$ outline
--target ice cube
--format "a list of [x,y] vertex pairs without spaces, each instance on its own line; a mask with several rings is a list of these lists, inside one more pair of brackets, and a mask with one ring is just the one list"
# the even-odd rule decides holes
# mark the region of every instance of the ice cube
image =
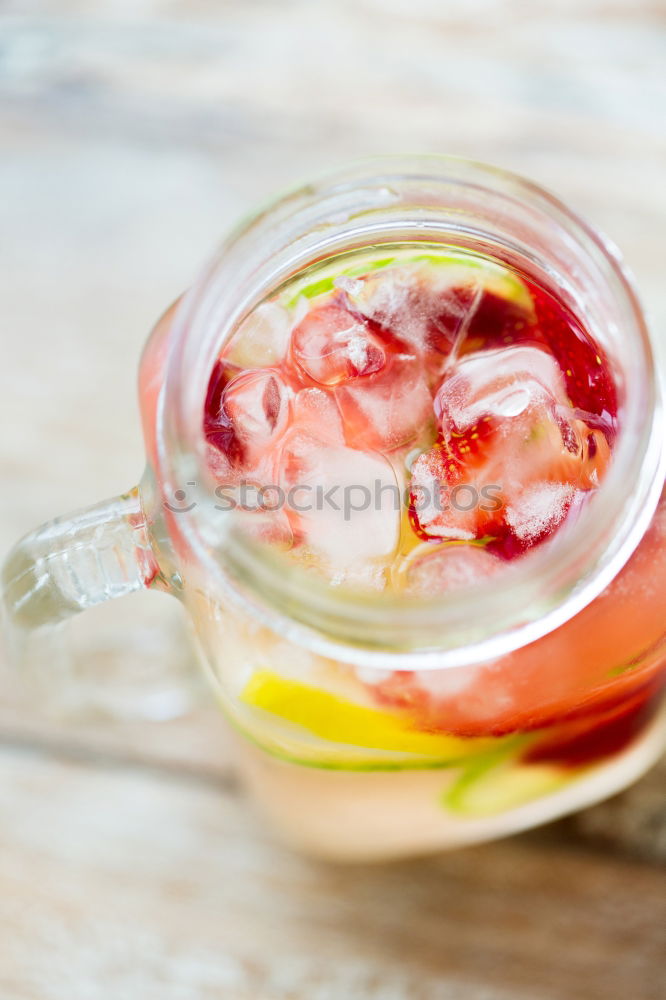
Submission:
[[371,375],[381,370],[386,362],[385,353],[381,345],[368,329],[365,323],[347,310],[343,304],[334,301],[311,309],[292,332],[291,353],[298,369],[319,385],[330,386]]
[[255,542],[287,550],[292,546],[293,540],[292,528],[286,513],[283,509],[272,508],[273,501],[267,491],[265,498],[265,507],[261,504],[262,497],[256,507],[245,510],[238,507],[234,513],[236,520],[235,528]]
[[427,434],[428,426],[433,424],[432,398],[421,365],[411,357],[403,358],[398,356],[391,359],[391,364],[378,376],[364,384],[350,383],[336,388],[335,394],[343,420],[346,440],[351,446],[384,451],[389,451],[407,444],[418,436]]
[[243,372],[232,379],[222,391],[217,423],[219,439],[212,441],[230,456],[234,464],[250,469],[255,468],[269,448],[273,448],[286,429],[289,417],[291,391],[286,385],[278,372],[270,369],[256,369]]
[[580,482],[582,478],[591,486],[584,461],[587,428],[575,415],[568,401],[561,371],[553,356],[536,347],[516,346],[493,351],[475,353],[461,358],[435,394],[434,406],[448,454],[475,479],[502,485],[506,502],[526,485],[542,480],[549,482]]
[[[431,297],[426,336],[428,348],[436,354],[443,355],[448,361],[456,355],[459,346],[465,338],[469,326],[478,308],[483,290],[480,281],[468,278],[455,287],[448,288]],[[430,357],[431,370],[437,363],[437,358]]]
[[425,321],[424,301],[426,288],[414,267],[393,267],[388,273],[382,270],[366,275],[348,295],[354,307],[380,327],[384,333],[394,337],[392,345],[395,349],[421,351],[424,345],[423,333]]
[[230,459],[229,455],[218,447],[207,441],[205,451],[206,457],[205,461],[206,467],[218,483],[234,483],[237,479],[237,470]]
[[354,570],[368,562],[386,560],[393,555],[398,542],[401,506],[400,494],[392,468],[383,457],[347,447],[328,444],[320,438],[295,429],[286,439],[281,458],[280,484],[285,492],[286,510],[296,539],[324,561],[329,577]]
[[564,520],[570,509],[578,492],[571,483],[547,482],[536,482],[516,491],[505,510],[505,520],[518,541],[526,545],[531,545],[546,537]]
[[333,280],[334,287],[346,293],[351,297],[358,296],[362,293],[364,285],[364,279],[347,275],[340,275]]
[[327,390],[316,388],[309,388],[298,391],[293,399],[292,416],[290,427],[298,430],[328,444],[337,444],[344,445],[345,441],[341,416],[333,394]]
[[224,353],[225,359],[242,368],[254,368],[279,365],[285,357],[289,343],[290,331],[289,315],[286,310],[275,302],[265,302],[256,307],[235,332]]
[[463,357],[436,393],[434,407],[445,439],[455,458],[468,466],[474,464],[470,459],[484,436],[482,451],[486,473],[497,479],[496,471],[502,469],[503,481],[514,486],[539,481],[572,483],[586,490],[597,486],[610,458],[608,442],[602,431],[589,426],[582,413],[571,406],[560,367],[550,354],[536,347],[516,346],[495,351],[481,352]]
[[556,408],[568,405],[564,382],[560,368],[553,357],[539,348],[528,346],[515,346],[497,350],[477,352],[462,357],[444,379],[434,398],[434,409],[444,432],[450,431],[460,433],[467,430],[482,417],[487,416],[508,420],[531,410],[547,410],[553,415]]
[[497,557],[478,545],[452,543],[435,547],[430,543],[424,543],[412,552],[400,569],[400,577],[407,591],[417,596],[429,597],[449,591],[470,586],[494,575],[499,571],[507,568],[507,564]]
[[415,262],[399,267],[394,267],[388,272],[380,270],[343,286],[353,307],[379,327],[383,341],[397,351],[410,351],[417,355],[435,353],[428,360],[428,364],[441,364],[441,354],[448,355],[474,313],[482,287],[481,282],[482,273],[453,262],[435,270]]

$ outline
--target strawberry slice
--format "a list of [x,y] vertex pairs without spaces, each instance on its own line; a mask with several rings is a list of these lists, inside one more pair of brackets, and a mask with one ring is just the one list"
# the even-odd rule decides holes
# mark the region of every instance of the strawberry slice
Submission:
[[533,299],[540,335],[557,362],[564,376],[567,393],[573,406],[587,413],[599,416],[605,429],[612,431],[616,423],[618,404],[617,393],[609,362],[602,350],[584,330],[574,316],[561,301],[556,300],[539,286],[532,284],[530,290]]
[[[590,337],[567,306],[536,283],[524,280],[523,285],[532,305],[527,309],[525,301],[503,296],[485,287],[467,321],[464,340],[458,349],[461,355],[481,350],[520,345],[537,345],[548,351],[556,360],[563,374],[567,394],[573,407],[601,418],[600,426],[611,433],[616,422],[618,405],[617,394],[608,359],[603,351]],[[443,344],[446,351],[446,338]]]
[[204,407],[204,432],[207,440],[212,447],[225,455],[233,466],[242,464],[244,456],[244,449],[235,427],[224,411],[222,401],[225,390],[230,381],[239,374],[240,369],[219,358],[215,363],[209,380]]
[[412,524],[419,537],[435,539],[478,539],[492,535],[491,550],[509,559],[544,541],[560,525],[585,490],[595,488],[609,458],[608,443],[600,430],[591,431],[569,406],[560,370],[554,358],[535,346],[516,346],[464,355],[444,379],[435,396],[434,409],[441,430],[435,447],[423,453],[412,466],[411,495]]
[[[480,453],[475,451],[477,442],[470,439],[469,451],[471,459],[467,467],[440,443],[419,455],[412,467],[409,500],[409,519],[414,532],[423,540],[472,540],[500,533],[503,523],[499,517],[502,504],[497,488],[493,491],[493,484],[475,480],[472,472],[474,460]],[[464,450],[466,446],[462,437],[460,447]]]
[[663,682],[659,677],[654,677],[645,687],[627,698],[619,697],[615,703],[597,713],[593,713],[556,725],[546,730],[543,736],[524,753],[523,760],[527,763],[552,763],[568,767],[579,767],[622,751],[636,738],[655,715],[661,705]]
[[466,324],[464,341],[460,346],[460,354],[481,350],[532,343],[539,340],[538,330],[533,311],[522,299],[518,301],[501,295],[486,288],[482,292]]

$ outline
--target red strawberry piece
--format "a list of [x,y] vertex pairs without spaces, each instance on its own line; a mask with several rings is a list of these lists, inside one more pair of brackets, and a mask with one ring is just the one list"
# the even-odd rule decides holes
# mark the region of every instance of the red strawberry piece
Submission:
[[[470,446],[465,445],[465,438],[461,435],[457,443],[458,448],[462,450],[462,460],[469,459],[468,464],[461,460],[442,442],[422,453],[413,464],[411,472],[409,515],[411,525],[416,534],[424,540],[473,540],[502,531],[501,509],[503,504],[498,490],[488,489],[495,484],[487,484],[475,477],[475,458],[472,449],[476,449],[477,441],[470,438]],[[464,451],[469,446],[469,455]]]
[[[444,447],[447,454],[462,468],[471,471],[479,467],[487,457],[489,448],[495,443],[500,424],[498,418],[486,413],[464,430],[460,431],[451,430],[446,437]],[[437,413],[437,399],[435,405],[435,415],[441,418],[441,412]]]
[[484,289],[479,298],[467,321],[464,340],[460,347],[461,354],[488,348],[497,348],[535,342],[540,340],[533,317],[524,305]]
[[568,395],[573,406],[583,411],[600,416],[606,430],[613,430],[616,421],[618,404],[617,394],[608,359],[600,347],[596,344],[567,307],[538,286],[531,284],[530,288],[536,312],[538,330],[541,338],[557,361],[564,378]]
[[554,763],[562,766],[577,767],[584,766],[622,751],[638,736],[655,715],[662,702],[663,682],[656,685],[654,681],[631,697],[618,699],[615,704],[567,722],[555,725],[544,731],[543,736],[524,753],[523,760],[527,763]]
[[204,431],[207,441],[226,456],[233,465],[239,465],[243,462],[244,451],[242,443],[232,422],[224,411],[222,403],[224,391],[231,380],[239,374],[238,368],[218,359],[215,363],[209,380],[204,407]]
[[[419,510],[412,497],[412,523],[420,537],[477,539],[491,535],[490,550],[508,560],[547,539],[566,517],[582,491],[595,487],[608,459],[608,446],[600,431],[591,432],[569,406],[562,376],[554,357],[538,347],[522,345],[464,355],[449,371],[435,395],[434,408],[440,431],[436,449],[424,453],[412,467],[412,493],[438,482],[450,492],[469,490],[469,503],[455,503],[444,514],[427,504]],[[480,501],[492,492],[493,508]]]

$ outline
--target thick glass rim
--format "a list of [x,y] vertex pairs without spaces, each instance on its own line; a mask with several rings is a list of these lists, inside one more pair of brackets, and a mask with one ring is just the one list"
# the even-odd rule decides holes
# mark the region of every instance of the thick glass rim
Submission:
[[[496,167],[450,156],[373,157],[289,191],[245,221],[230,235],[205,273],[183,299],[173,322],[167,375],[158,410],[158,478],[171,492],[188,480],[203,494],[215,488],[205,462],[201,404],[216,353],[246,313],[286,276],[345,247],[359,247],[405,236],[456,232],[454,219],[438,229],[432,199],[440,188],[516,210],[539,213],[557,228],[564,250],[587,260],[616,310],[622,335],[632,343],[632,384],[628,388],[614,460],[600,488],[574,523],[515,565],[499,586],[490,582],[434,600],[407,601],[404,597],[358,595],[331,588],[235,531],[229,519],[211,517],[204,502],[186,516],[172,517],[168,528],[199,565],[212,591],[233,602],[273,629],[322,654],[350,662],[422,669],[469,664],[504,655],[561,625],[598,596],[628,559],[649,524],[663,486],[666,457],[662,403],[650,339],[633,283],[612,243],[554,196],[531,181]],[[422,200],[407,211],[393,194],[402,184],[414,189]],[[472,240],[489,236],[461,221],[457,237]]]

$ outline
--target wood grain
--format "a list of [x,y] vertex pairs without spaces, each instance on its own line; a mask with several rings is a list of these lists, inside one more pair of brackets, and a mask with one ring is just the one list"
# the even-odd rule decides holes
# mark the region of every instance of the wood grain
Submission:
[[[45,518],[119,492],[138,479],[143,461],[135,399],[135,370],[150,323],[189,281],[218,239],[238,216],[282,186],[336,163],[371,152],[416,150],[459,153],[519,170],[556,191],[618,242],[634,271],[657,339],[666,348],[663,242],[666,225],[666,8],[653,0],[572,0],[528,5],[520,0],[262,0],[136,0],[132,4],[108,0],[6,0],[0,5],[1,401],[5,416],[0,444],[0,549]],[[205,695],[192,683],[193,710],[184,718],[154,724],[108,718],[108,708],[139,674],[143,688],[196,676],[177,606],[157,597],[151,606],[121,603],[90,615],[80,637],[83,702],[71,707],[73,678],[46,668],[27,693],[6,670],[0,707],[0,1000],[356,1000],[600,1000],[655,1000],[666,994],[664,872],[656,863],[666,857],[665,764],[616,799],[538,834],[426,861],[371,868],[324,868],[295,857],[275,845],[237,789],[225,734]]]
[[0,755],[0,783],[5,796],[1,820],[0,893],[0,995],[17,1000],[44,1000],[140,997],[144,1000],[179,1000],[183,997],[275,1000],[343,998],[501,1000],[572,997],[582,1000],[661,1000],[666,982],[660,974],[666,916],[666,873],[523,838],[422,861],[372,867],[323,866],[299,858],[275,844],[242,800],[225,788],[124,768],[57,762],[38,754],[5,749]]

